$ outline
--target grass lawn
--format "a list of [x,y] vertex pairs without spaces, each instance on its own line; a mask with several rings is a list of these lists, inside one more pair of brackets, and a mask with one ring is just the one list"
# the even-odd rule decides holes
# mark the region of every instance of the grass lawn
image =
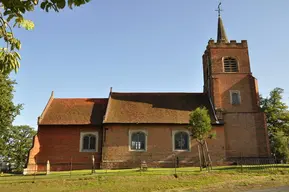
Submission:
[[240,173],[235,167],[219,167],[210,172],[200,172],[198,168],[177,168],[178,177],[177,178],[173,176],[175,169],[150,169],[145,172],[140,172],[136,169],[122,170],[97,170],[96,174],[92,175],[91,176],[90,171],[73,171],[70,177],[70,172],[55,172],[48,175],[26,176],[0,176],[0,192],[21,191],[38,192],[71,191],[100,192],[104,191],[109,192],[115,191],[120,192],[135,191],[139,192],[146,191],[167,191],[174,192],[181,191],[185,192],[194,191],[222,191],[226,192],[233,191],[241,191],[254,188],[260,188],[289,185],[289,169],[285,168],[277,170],[260,170]]

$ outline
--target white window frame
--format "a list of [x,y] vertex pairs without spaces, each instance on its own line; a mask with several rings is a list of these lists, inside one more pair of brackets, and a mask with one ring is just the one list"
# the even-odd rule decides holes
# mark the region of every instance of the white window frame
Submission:
[[[98,150],[99,136],[98,132],[81,132],[80,135],[80,141],[79,152],[98,152]],[[96,139],[95,148],[95,150],[86,150],[88,149],[83,150],[83,140],[84,136],[86,136],[87,135],[94,135]]]
[[[147,130],[129,130],[129,144],[128,142],[129,151],[140,152],[146,152],[147,150],[147,139],[148,135]],[[143,150],[139,150],[131,149],[131,140],[132,142],[131,138],[132,139],[131,137],[133,133],[137,133],[135,132],[141,132],[145,134],[145,149]]]
[[[191,139],[190,132],[187,130],[173,130],[172,133],[172,151],[185,152],[191,152]],[[179,133],[180,132],[184,132],[188,134],[189,138],[188,143],[189,141],[189,148],[186,150],[175,149],[175,134]]]
[[[241,95],[239,90],[230,90],[230,103],[233,105],[240,105],[241,103]],[[237,93],[239,97],[239,104],[233,104],[233,100],[232,95],[233,93]]]

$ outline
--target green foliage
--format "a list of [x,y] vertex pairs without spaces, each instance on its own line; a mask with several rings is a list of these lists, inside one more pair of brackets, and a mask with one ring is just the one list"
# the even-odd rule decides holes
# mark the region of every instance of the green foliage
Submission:
[[16,73],[20,66],[20,60],[21,58],[18,51],[19,51],[21,47],[21,43],[19,39],[15,38],[12,28],[18,26],[16,27],[21,27],[27,30],[32,30],[34,27],[34,23],[31,21],[24,18],[25,13],[34,11],[35,7],[39,6],[39,7],[47,12],[51,10],[58,12],[62,9],[64,9],[66,5],[71,9],[76,6],[80,6],[84,4],[89,2],[91,0],[0,0],[0,38],[6,43],[6,47],[0,48],[0,72],[4,74],[9,74],[13,69]]
[[12,126],[12,123],[17,115],[19,114],[21,109],[22,109],[22,105],[14,105],[13,100],[14,85],[16,82],[9,79],[8,75],[4,75],[0,73],[0,158],[3,157],[4,153],[4,149],[6,145],[6,141],[8,137],[7,132],[8,132],[8,128]]
[[[189,114],[189,125],[188,129],[190,130],[192,138],[196,139],[201,149],[199,152],[200,169],[202,170],[202,167],[206,167],[209,172],[208,165],[211,166],[212,164],[209,157],[208,150],[206,143],[206,139],[210,138],[211,139],[215,137],[217,133],[213,132],[212,133],[212,128],[210,116],[209,117],[208,110],[204,107],[199,107],[193,111]],[[207,150],[207,151],[204,150],[205,146]],[[207,164],[207,160],[208,158],[209,162]]]
[[270,92],[270,96],[266,98],[261,97],[260,102],[261,109],[265,112],[267,120],[267,125],[270,132],[270,133],[274,133],[280,130],[285,132],[288,136],[289,130],[289,115],[288,106],[283,102],[282,101],[282,95],[284,91],[284,90],[280,88],[276,88]]
[[271,140],[274,145],[273,151],[278,160],[282,160],[286,162],[288,161],[289,155],[289,151],[288,144],[289,140],[288,136],[284,135],[284,132],[280,131],[279,130],[276,134],[271,137]]
[[[13,101],[14,86],[16,82],[9,79],[8,75],[4,75],[0,73],[0,121],[0,136],[2,135],[5,134],[7,127],[11,126],[13,121],[18,114],[19,114],[21,109],[22,109],[22,105],[14,105]],[[1,142],[0,143],[0,152],[1,150]],[[1,140],[1,136],[0,138],[0,142]]]
[[4,161],[8,162],[14,166],[15,171],[22,171],[26,163],[27,157],[28,157],[28,153],[32,145],[33,137],[36,133],[36,131],[32,128],[26,125],[23,125],[19,126],[10,126],[7,130],[4,138],[5,144],[4,148],[2,150],[2,156],[4,157]]
[[261,108],[265,113],[267,121],[267,125],[269,137],[270,141],[271,151],[277,158],[282,159],[288,159],[288,142],[286,144],[286,140],[288,141],[289,131],[289,115],[288,106],[283,102],[282,101],[282,95],[284,91],[283,89],[279,88],[274,88],[270,93],[269,97],[266,98],[260,97],[260,106]]
[[198,107],[198,108],[191,112],[189,116],[190,116],[189,123],[189,130],[191,131],[192,137],[198,141],[203,141],[207,138],[210,137],[211,129],[212,129],[210,115],[209,117],[208,110],[204,107]]

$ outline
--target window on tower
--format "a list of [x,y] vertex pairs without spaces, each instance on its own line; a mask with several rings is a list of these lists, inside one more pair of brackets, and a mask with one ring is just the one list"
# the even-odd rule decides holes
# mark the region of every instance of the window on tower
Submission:
[[236,59],[231,57],[228,57],[224,58],[224,71],[227,72],[237,72],[239,71],[238,67],[238,63]]
[[240,91],[236,90],[231,90],[230,92],[230,96],[231,104],[234,105],[238,105],[242,102],[241,101]]

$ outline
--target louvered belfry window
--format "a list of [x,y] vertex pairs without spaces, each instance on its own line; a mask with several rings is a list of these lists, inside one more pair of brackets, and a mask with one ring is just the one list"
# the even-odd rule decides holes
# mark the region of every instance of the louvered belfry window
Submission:
[[231,57],[226,57],[228,58],[224,58],[224,71],[227,72],[237,72],[239,71],[238,66],[237,60],[236,59]]

